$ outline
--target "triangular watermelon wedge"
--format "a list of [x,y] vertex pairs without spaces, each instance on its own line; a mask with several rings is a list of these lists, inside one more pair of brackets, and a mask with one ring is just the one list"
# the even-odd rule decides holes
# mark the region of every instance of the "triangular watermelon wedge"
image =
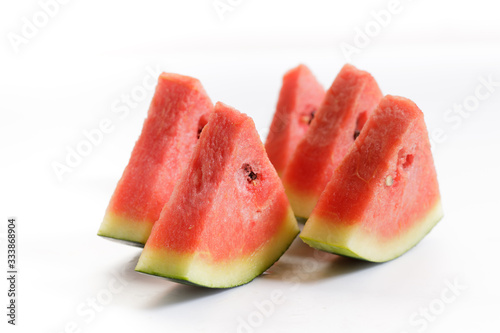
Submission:
[[280,258],[299,232],[298,226],[277,173],[270,162],[251,118],[221,103],[217,103],[208,123],[204,129],[187,168],[177,185],[171,198],[164,208],[159,219],[155,224],[136,267],[136,271],[169,278],[179,282],[214,288],[227,288],[247,283],[263,272]]
[[284,172],[283,181],[287,194],[295,214],[300,217],[305,218],[309,217],[318,199],[335,170],[356,138],[370,114],[376,107],[382,97],[382,93],[373,77],[369,73],[357,69],[351,65],[345,65],[337,76],[327,93],[308,130],[298,145]]
[[317,80],[307,66],[300,65],[287,72],[284,76],[275,113],[271,125],[265,144],[266,151],[279,176],[281,176],[300,140],[304,136],[312,121],[319,106],[324,98],[325,90]]
[[414,103],[407,99],[388,95],[381,102],[377,109],[370,118],[350,151],[335,172],[303,230],[300,236],[305,242],[313,247],[330,252],[376,262],[388,261],[399,256],[417,244],[436,224],[443,216],[437,179],[427,131],[422,113]]
[[145,243],[149,236],[153,224],[159,217],[161,210],[170,197],[176,182],[185,167],[198,140],[199,134],[207,120],[206,114],[212,111],[213,105],[199,81],[193,78],[176,74],[162,73],[159,78],[154,96],[140,136],[134,147],[130,160],[114,192],[99,230],[98,235],[120,240],[141,246]]

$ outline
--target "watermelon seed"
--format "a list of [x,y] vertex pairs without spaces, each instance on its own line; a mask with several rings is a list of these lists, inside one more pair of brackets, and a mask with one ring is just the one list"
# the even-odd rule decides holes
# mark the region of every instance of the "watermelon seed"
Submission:
[[356,120],[356,128],[354,134],[354,140],[358,139],[357,138],[360,134],[360,132],[366,122],[368,118],[367,112],[365,111],[359,114]]
[[202,126],[198,128],[197,137],[197,139],[199,139],[202,131],[204,127],[205,126]]
[[247,173],[247,180],[249,183],[253,183],[253,185],[257,185],[256,184],[255,180],[257,179],[258,175],[257,173],[253,172],[252,168],[248,163],[243,165],[243,170],[244,168],[245,173]]
[[198,128],[197,137],[199,139],[202,132],[202,131],[208,122],[208,120],[209,114],[207,113],[203,115],[202,115],[199,120],[198,124]]
[[385,185],[388,186],[392,186],[394,182],[393,177],[390,175],[386,177],[385,181]]
[[307,113],[301,117],[301,121],[304,123],[308,123],[306,124],[310,125],[315,116],[316,109],[313,108],[309,113]]
[[308,123],[308,125],[310,125],[315,116],[316,109],[313,109],[311,113],[310,112],[310,117]]

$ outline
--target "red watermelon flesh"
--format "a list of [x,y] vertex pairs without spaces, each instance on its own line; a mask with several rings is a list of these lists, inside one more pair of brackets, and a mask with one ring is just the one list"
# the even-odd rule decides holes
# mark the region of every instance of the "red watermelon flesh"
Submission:
[[280,176],[281,176],[289,160],[296,148],[299,141],[304,135],[309,127],[320,104],[324,97],[325,93],[324,89],[311,72],[305,65],[299,65],[286,73],[283,78],[283,81],[276,109],[266,141],[265,147],[270,160]]
[[181,282],[216,288],[232,287],[246,283],[262,273],[280,257],[298,234],[299,229],[279,178],[268,157],[251,118],[221,103],[217,103],[207,125],[204,129],[189,164],[154,227],[136,267],[137,271],[169,278]]
[[330,252],[377,262],[390,260],[402,254],[419,242],[434,226],[442,218],[442,211],[438,183],[423,115],[417,106],[408,99],[388,95],[382,101],[367,123],[351,149],[336,171],[320,198],[318,203],[304,227],[301,238],[311,246]]
[[109,204],[98,234],[107,237],[144,245],[154,223],[159,217],[161,210],[170,197],[176,182],[187,163],[198,139],[199,134],[206,121],[206,114],[212,111],[213,106],[201,84],[197,79],[176,74],[161,73],[154,96],[140,136],[134,147],[130,160],[117,186]]
[[327,93],[309,129],[298,145],[284,172],[283,181],[287,194],[295,214],[300,217],[307,218],[315,206],[320,195],[337,167],[358,135],[366,120],[382,98],[382,94],[375,80],[369,73],[357,69],[350,65],[345,65],[337,76]]

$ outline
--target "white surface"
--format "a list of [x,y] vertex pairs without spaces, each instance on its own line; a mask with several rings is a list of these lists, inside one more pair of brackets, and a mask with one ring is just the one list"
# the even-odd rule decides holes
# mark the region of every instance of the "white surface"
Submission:
[[[499,159],[500,145],[500,86],[474,110],[454,123],[443,118],[447,109],[473,95],[481,77],[500,81],[500,22],[492,1],[401,1],[403,8],[351,63],[374,74],[383,92],[407,97],[415,101],[424,112],[430,131],[441,127],[448,138],[433,148],[446,217],[415,249],[393,262],[375,265],[329,255],[315,260],[314,252],[298,240],[269,273],[242,287],[223,291],[198,289],[135,273],[133,268],[141,250],[103,240],[95,236],[105,209],[139,134],[152,93],[121,119],[113,111],[111,106],[142,83],[149,67],[198,77],[214,101],[221,100],[252,116],[262,134],[269,125],[284,72],[299,63],[306,63],[327,88],[345,61],[339,46],[343,42],[352,43],[356,27],[362,28],[372,20],[369,11],[387,8],[389,1],[242,1],[221,21],[212,7],[212,0],[192,2],[140,1],[72,1],[63,6],[41,31],[15,54],[7,38],[2,38],[0,69],[0,216],[3,234],[8,215],[19,218],[19,326],[8,327],[3,310],[1,327],[13,332],[63,332],[68,323],[75,322],[81,332],[139,332],[154,328],[166,332],[236,332],[242,319],[254,325],[242,332],[328,331],[333,332],[418,332],[424,324],[412,325],[410,318],[422,308],[433,306],[442,311],[421,332],[481,332],[497,330],[500,294],[498,261],[500,225]],[[107,117],[115,127],[81,164],[59,182],[50,164],[65,159],[67,145],[73,148],[84,139],[82,131],[94,129]],[[20,32],[23,16],[29,17],[40,9],[36,1],[19,1],[0,4],[1,33]],[[277,291],[283,293],[283,302],[262,315],[256,304],[266,304]],[[88,302],[115,290],[110,303],[89,311]],[[456,280],[467,288],[452,300],[447,284]],[[6,303],[6,281],[2,277],[0,305]],[[3,237],[0,263],[5,268],[6,245]],[[450,303],[438,301],[443,295]]]

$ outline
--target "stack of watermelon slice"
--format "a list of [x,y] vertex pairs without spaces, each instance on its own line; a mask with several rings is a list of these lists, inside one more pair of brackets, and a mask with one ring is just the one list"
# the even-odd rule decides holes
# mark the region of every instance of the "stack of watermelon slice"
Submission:
[[300,238],[311,246],[328,252],[376,262],[391,260],[405,252],[421,240],[442,217],[439,190],[423,114],[413,102],[400,97],[384,96],[371,75],[350,65],[344,66],[326,93],[307,67],[302,64],[285,74],[276,110],[265,146],[261,142],[251,118],[220,102],[214,106],[198,80],[185,76],[163,73],[160,77],[141,135],[112,197],[98,235],[145,247],[135,270],[180,282],[214,288],[227,288],[247,283],[270,267],[288,248],[299,232],[296,216],[307,219]]

